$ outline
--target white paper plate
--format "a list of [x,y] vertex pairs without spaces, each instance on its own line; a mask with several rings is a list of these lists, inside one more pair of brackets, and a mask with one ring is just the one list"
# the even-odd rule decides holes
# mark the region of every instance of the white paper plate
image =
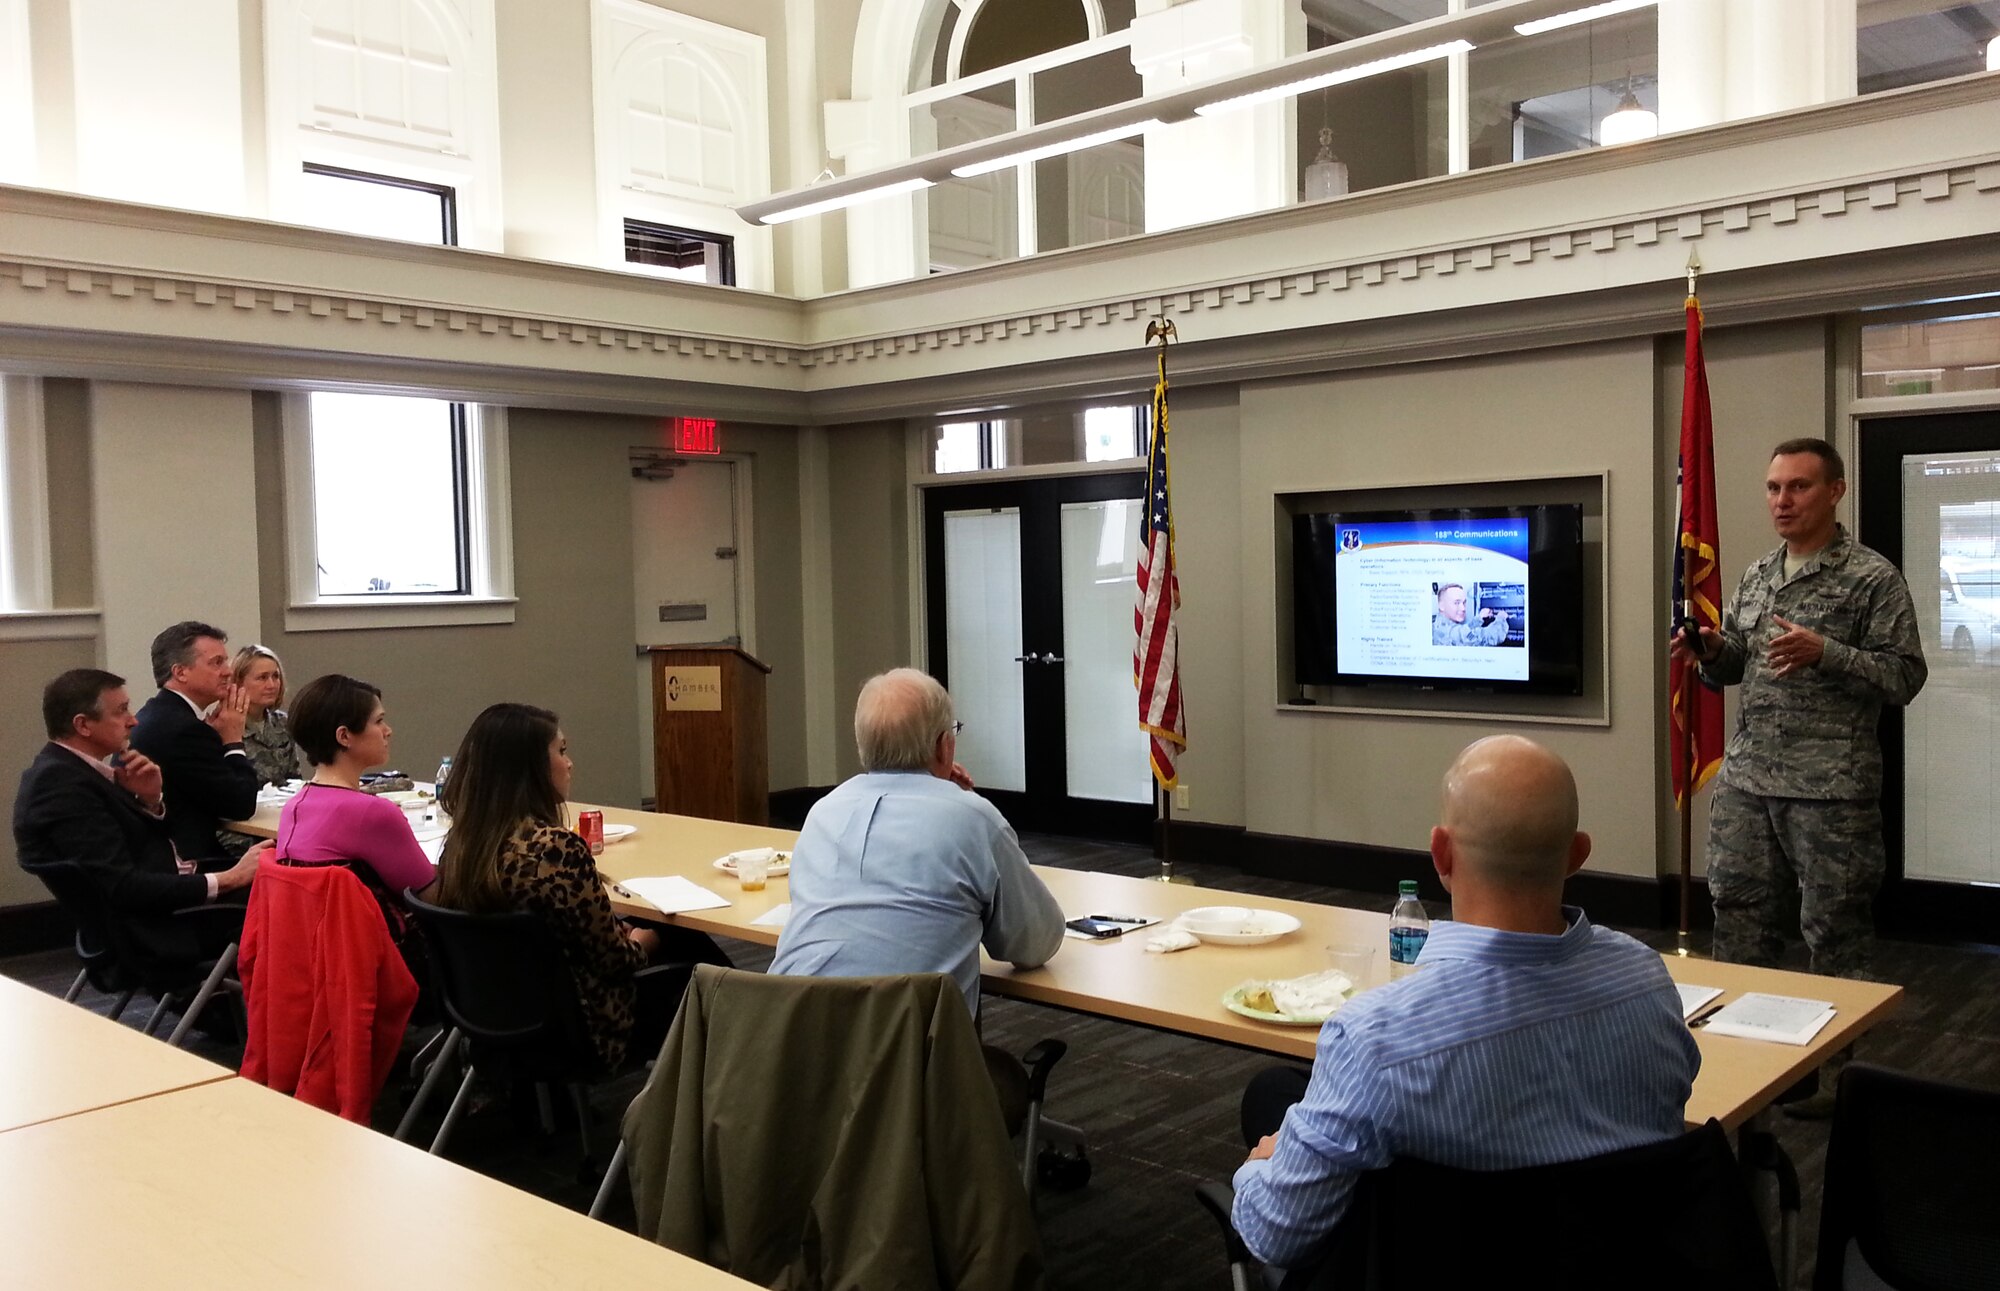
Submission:
[[[789,872],[791,856],[790,851],[776,851],[767,871],[768,876],[782,876]],[[733,852],[713,861],[713,867],[732,875],[736,874],[737,853]]]
[[1219,906],[1197,908],[1185,912],[1174,921],[1174,926],[1193,934],[1205,943],[1225,945],[1259,945],[1274,941],[1299,929],[1302,925],[1296,917],[1280,912],[1253,908]]
[[637,826],[629,824],[608,822],[603,825],[603,841],[607,846],[636,834],[638,830]]
[[1243,983],[1225,993],[1222,998],[1223,1005],[1230,1011],[1255,1020],[1293,1026],[1320,1026],[1331,1016],[1333,1011],[1315,1016],[1276,1013],[1253,1008],[1243,1002],[1244,992],[1261,983]]

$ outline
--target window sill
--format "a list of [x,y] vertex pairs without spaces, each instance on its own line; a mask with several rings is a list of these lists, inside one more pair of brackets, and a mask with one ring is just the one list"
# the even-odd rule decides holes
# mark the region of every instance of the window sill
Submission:
[[284,629],[295,632],[444,627],[449,626],[508,624],[515,622],[517,600],[512,597],[450,597],[362,597],[288,605]]
[[100,611],[95,607],[32,611],[0,611],[0,641],[73,640],[95,639],[100,633]]

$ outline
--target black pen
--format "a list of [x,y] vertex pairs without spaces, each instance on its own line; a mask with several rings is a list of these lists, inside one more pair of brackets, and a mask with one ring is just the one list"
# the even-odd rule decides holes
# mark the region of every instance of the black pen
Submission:
[[1690,1029],[1696,1029],[1706,1024],[1712,1016],[1723,1007],[1723,1002],[1719,1000],[1711,1003],[1697,1012],[1687,1023]]

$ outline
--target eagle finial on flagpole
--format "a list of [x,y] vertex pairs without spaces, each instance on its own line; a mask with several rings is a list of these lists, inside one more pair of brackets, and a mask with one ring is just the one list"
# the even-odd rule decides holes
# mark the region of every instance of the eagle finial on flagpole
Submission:
[[1157,340],[1163,346],[1172,341],[1177,341],[1178,337],[1176,325],[1172,320],[1162,317],[1149,320],[1145,335],[1145,341],[1149,344]]

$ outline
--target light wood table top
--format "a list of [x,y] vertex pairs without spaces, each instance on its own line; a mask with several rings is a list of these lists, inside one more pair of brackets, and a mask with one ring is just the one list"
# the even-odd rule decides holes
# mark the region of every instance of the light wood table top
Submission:
[[[1208,945],[1166,955],[1146,952],[1150,929],[1103,941],[1068,939],[1050,963],[1029,971],[983,958],[982,989],[998,996],[1065,1008],[1302,1059],[1312,1058],[1319,1028],[1282,1026],[1240,1016],[1224,1009],[1221,996],[1245,980],[1293,977],[1328,967],[1327,948],[1336,945],[1375,949],[1371,988],[1387,981],[1387,914],[1178,885],[1103,873],[1036,867],[1069,918],[1094,914],[1142,914],[1167,919],[1202,905],[1251,905],[1295,915],[1302,929],[1275,942],[1255,947]],[[1902,988],[1664,955],[1676,981],[1723,988],[1722,1003],[1751,991],[1829,1000],[1837,1009],[1835,1019],[1806,1047],[1695,1033],[1704,1059],[1684,1116],[1692,1126],[1714,1117],[1732,1130],[1891,1011]],[[763,892],[743,893],[730,875],[713,869],[712,861],[732,850],[763,845],[788,850],[797,837],[789,831],[602,807],[607,821],[637,825],[638,834],[607,847],[598,864],[609,880],[679,873],[733,902],[729,907],[672,916],[671,923],[772,946],[780,930],[752,922],[789,898],[785,878],[772,878]],[[622,914],[659,917],[645,902],[613,892],[613,905]]]
[[0,1239],[9,1285],[95,1291],[269,1291],[274,1288],[446,1287],[519,1288],[673,1287],[690,1291],[740,1291],[751,1284],[672,1251],[241,1079],[229,1079],[0,1135]]
[[0,975],[0,1077],[0,1131],[8,1131],[209,1082],[229,1079],[235,1074],[227,1068],[12,979]]
[[[1387,980],[1387,914],[1241,894],[1100,873],[1035,867],[1070,917],[1104,913],[1153,915],[1164,920],[1201,905],[1248,905],[1290,913],[1301,920],[1301,930],[1264,947],[1203,946],[1169,955],[1146,953],[1147,930],[1104,941],[1067,940],[1049,964],[1029,971],[984,959],[983,989],[999,996],[1079,1011],[1296,1058],[1311,1059],[1318,1028],[1281,1026],[1235,1015],[1222,1007],[1221,996],[1245,980],[1293,977],[1327,967],[1326,947],[1342,945],[1375,949],[1372,987]],[[1723,1003],[1749,990],[1827,1000],[1836,1005],[1836,1018],[1806,1047],[1696,1033],[1704,1061],[1685,1115],[1692,1126],[1713,1117],[1733,1129],[1886,1015],[1903,992],[1897,987],[1665,956],[1670,972],[1681,982],[1724,988]],[[795,832],[712,820],[602,807],[607,822],[636,825],[638,834],[607,846],[598,863],[607,880],[680,874],[730,900],[729,907],[671,916],[672,923],[756,943],[775,945],[780,929],[752,922],[789,898],[785,878],[773,877],[763,892],[746,893],[712,862],[732,850],[761,846],[790,849]],[[659,918],[651,905],[613,889],[612,903],[621,915]]]

